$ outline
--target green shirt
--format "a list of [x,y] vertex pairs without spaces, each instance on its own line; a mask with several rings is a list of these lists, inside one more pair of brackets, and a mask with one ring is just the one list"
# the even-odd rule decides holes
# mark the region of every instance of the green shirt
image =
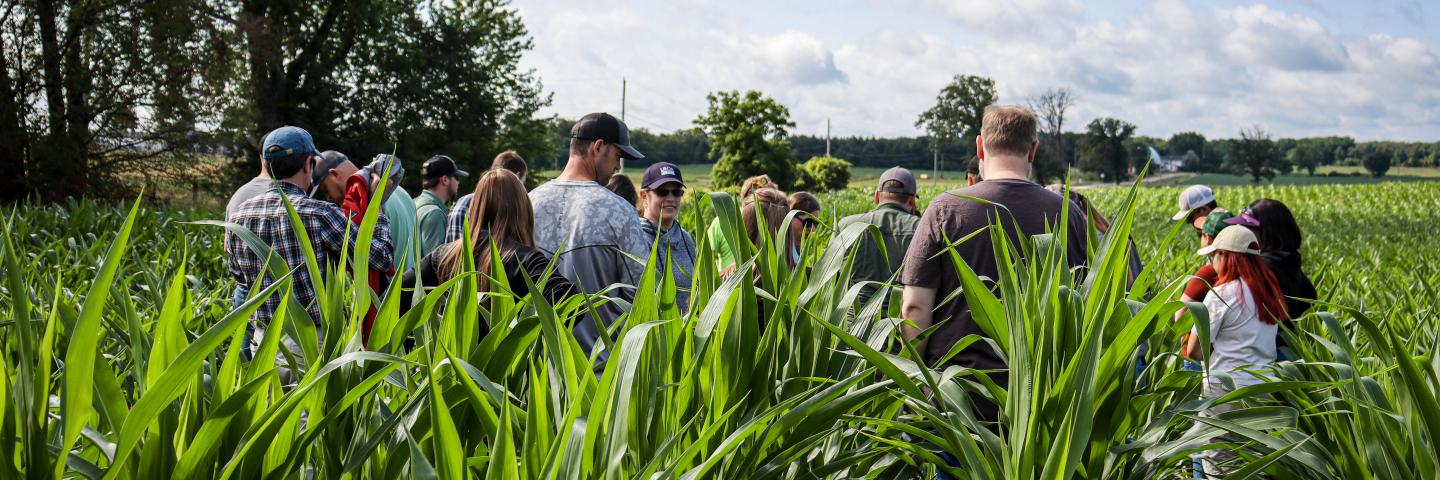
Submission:
[[[391,236],[394,244],[394,251],[393,258],[398,268],[400,261],[404,258],[406,269],[418,263],[419,257],[413,249],[415,245],[413,241],[416,219],[416,206],[406,190],[398,186],[382,206],[388,219]],[[405,256],[406,250],[410,249],[409,254]],[[397,273],[402,270],[397,268]]]
[[417,213],[417,225],[419,248],[419,253],[422,257],[435,250],[444,243],[446,224],[448,209],[445,202],[432,192],[424,191],[414,199]]
[[721,227],[719,218],[714,218],[706,231],[712,251],[715,256],[716,264],[718,269],[723,270],[736,264],[735,255],[734,251],[728,244],[725,238]]
[[[909,245],[916,232],[920,217],[908,211],[907,207],[893,202],[885,202],[878,205],[870,211],[845,217],[838,222],[835,228],[837,232],[844,230],[847,226],[858,223],[876,226],[884,242],[885,254],[881,254],[879,247],[867,233],[857,241],[858,245],[853,271],[853,280],[857,282],[866,281],[889,282],[899,270],[905,257]],[[873,293],[874,287],[863,289],[860,298],[863,304]]]

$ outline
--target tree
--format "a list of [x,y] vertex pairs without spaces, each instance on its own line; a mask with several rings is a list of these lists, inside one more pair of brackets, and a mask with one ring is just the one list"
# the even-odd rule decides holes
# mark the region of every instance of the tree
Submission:
[[1064,145],[1063,128],[1066,113],[1075,101],[1073,93],[1067,88],[1048,89],[1040,95],[1029,100],[1030,108],[1036,115],[1042,130],[1042,141],[1046,144],[1045,155],[1037,155],[1032,173],[1036,181],[1041,184],[1047,184],[1052,179],[1063,179],[1068,166],[1062,161],[1066,158]]
[[1100,173],[1108,180],[1118,183],[1127,178],[1130,154],[1127,150],[1128,141],[1135,131],[1135,125],[1118,119],[1106,117],[1094,119],[1087,126],[1087,131],[1082,143],[1083,155],[1080,162],[1083,169]]
[[958,141],[961,145],[973,145],[975,137],[979,135],[985,108],[996,102],[997,96],[994,81],[988,78],[974,75],[956,75],[948,85],[943,88],[938,95],[936,105],[921,113],[914,126],[927,132],[930,139],[931,149],[937,157],[944,148]]
[[1274,178],[1282,166],[1283,159],[1275,143],[1268,132],[1262,126],[1256,125],[1241,130],[1239,139],[1232,141],[1226,159],[1226,164],[1230,171],[1237,175],[1249,175],[1253,183],[1258,184],[1262,178],[1268,181]]
[[708,111],[694,120],[695,125],[704,130],[710,142],[709,158],[717,163],[712,172],[714,184],[719,187],[739,186],[747,177],[766,174],[783,188],[792,186],[796,176],[789,143],[786,139],[788,130],[795,126],[786,107],[758,91],[751,90],[742,94],[738,91],[715,92],[707,95]]
[[839,158],[828,156],[814,156],[799,166],[799,179],[796,188],[800,190],[817,191],[830,191],[843,190],[848,186],[851,175],[851,163]]
[[1186,170],[1195,171],[1200,171],[1204,170],[1203,158],[1209,147],[1205,136],[1197,132],[1189,131],[1174,133],[1166,143],[1165,150],[1168,155],[1184,155],[1188,152],[1195,152],[1195,162],[1193,163],[1187,158],[1185,165]]
[[1306,171],[1309,175],[1313,176],[1316,169],[1323,161],[1325,154],[1318,145],[1306,142],[1297,143],[1296,147],[1289,152],[1287,156],[1290,163],[1297,167]]
[[1366,146],[1362,146],[1357,149],[1356,153],[1360,158],[1365,169],[1371,173],[1373,177],[1380,178],[1384,176],[1390,168],[1392,163],[1392,157],[1391,153],[1377,148]]

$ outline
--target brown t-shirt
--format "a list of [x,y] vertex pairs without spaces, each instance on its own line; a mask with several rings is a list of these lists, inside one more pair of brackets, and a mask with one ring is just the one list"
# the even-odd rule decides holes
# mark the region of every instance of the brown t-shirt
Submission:
[[[1055,223],[1066,200],[1031,181],[996,178],[937,196],[925,211],[907,253],[900,281],[904,285],[937,289],[936,300],[941,302],[960,287],[957,270],[946,249],[946,238],[953,242],[987,226],[998,213],[1002,227],[1014,242],[1018,242],[1017,223],[1020,232],[1030,237],[1059,229]],[[930,337],[926,353],[922,352],[927,363],[933,366],[957,341],[971,334],[986,335],[973,320],[965,299],[962,295],[937,307],[933,317],[935,324],[944,324]],[[955,247],[956,252],[978,276],[996,279],[999,274],[990,233],[982,233]],[[1068,236],[1068,256],[1071,267],[1087,262],[1086,242],[1087,228],[1085,217],[1078,207],[1071,203],[1069,211]],[[958,354],[950,363],[977,369],[1005,370],[1006,365],[986,342],[977,342]],[[955,196],[950,193],[975,197],[1006,206],[1008,210]]]

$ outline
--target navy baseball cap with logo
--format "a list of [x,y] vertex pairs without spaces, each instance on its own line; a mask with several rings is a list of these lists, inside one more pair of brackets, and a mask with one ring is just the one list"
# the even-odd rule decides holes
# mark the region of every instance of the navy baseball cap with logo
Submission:
[[265,136],[261,151],[264,159],[277,159],[296,154],[319,154],[314,144],[312,135],[305,130],[295,126],[283,126],[274,130]]
[[423,177],[428,179],[439,178],[447,176],[462,177],[469,177],[469,173],[459,169],[454,160],[447,156],[443,155],[437,155],[432,157],[422,164],[421,172]]
[[680,169],[674,164],[666,162],[658,162],[648,167],[642,178],[641,188],[647,190],[653,190],[668,183],[677,183],[682,187],[686,186],[683,180]]
[[619,148],[626,159],[644,159],[644,155],[630,145],[630,138],[628,129],[624,122],[607,113],[599,112],[585,115],[572,127],[571,138],[590,140],[602,140]]

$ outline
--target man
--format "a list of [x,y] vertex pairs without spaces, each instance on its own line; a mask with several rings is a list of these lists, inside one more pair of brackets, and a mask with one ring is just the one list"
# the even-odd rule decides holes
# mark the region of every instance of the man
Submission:
[[[395,190],[382,206],[388,219],[394,247],[393,259],[397,267],[403,260],[407,269],[417,264],[420,259],[418,255],[418,244],[414,237],[417,213],[417,207],[406,189],[397,184]],[[396,268],[397,272],[404,269]]]
[[[405,174],[401,160],[391,154],[378,154],[368,165],[346,179],[344,199],[341,205],[341,210],[350,220],[355,231],[359,230],[363,224],[367,212],[372,204],[378,202],[381,206],[380,211],[383,217],[384,210],[383,205],[398,187]],[[367,284],[378,296],[387,291],[389,279],[395,276],[395,270],[391,268],[379,269],[371,268],[367,273]],[[367,345],[370,331],[377,312],[378,305],[372,305],[367,312],[362,325],[362,341]],[[385,190],[379,192],[378,189],[383,181]]]
[[[1037,149],[1035,116],[1019,106],[992,106],[985,110],[976,144],[983,182],[936,197],[923,214],[906,256],[900,279],[903,286],[903,315],[915,324],[902,327],[906,337],[912,340],[921,332],[937,323],[941,325],[928,339],[916,345],[928,365],[934,366],[957,341],[971,334],[986,336],[974,320],[963,295],[936,306],[938,301],[946,298],[959,288],[960,281],[948,250],[950,244],[995,223],[1016,243],[1020,235],[1031,236],[1058,230],[1057,221],[1067,221],[1068,259],[1072,267],[1086,263],[1087,226],[1084,213],[1072,206],[1067,219],[1059,219],[1067,200],[1028,180]],[[983,233],[954,246],[954,251],[977,275],[994,280],[1000,277],[990,233]],[[1006,385],[1005,362],[986,342],[977,342],[957,354],[950,363],[974,369],[998,371],[991,376],[997,384]],[[977,412],[981,418],[992,421],[998,417],[997,405],[977,403]],[[994,202],[997,206],[966,199],[961,195]]]
[[671,266],[671,274],[677,287],[676,303],[682,314],[688,312],[692,277],[697,259],[697,251],[694,238],[676,221],[686,189],[679,167],[667,162],[658,162],[648,167],[642,178],[640,195],[641,205],[640,223],[645,236],[658,242],[657,259],[662,264],[668,261]]
[[[309,133],[297,127],[286,126],[276,130],[266,137],[261,151],[269,173],[278,180],[279,187],[242,203],[229,220],[252,232],[270,247],[275,255],[293,270],[293,296],[316,323],[323,321],[316,298],[316,290],[307,268],[303,268],[305,257],[281,195],[292,204],[304,227],[313,247],[315,257],[323,272],[329,263],[346,254],[345,245],[354,245],[356,235],[347,218],[337,205],[308,197],[305,192],[311,188],[314,163],[319,156]],[[237,238],[229,238],[227,244],[230,274],[242,285],[253,285],[261,277],[265,260]],[[392,245],[385,216],[381,215],[378,220],[370,250],[370,268],[383,270],[391,267]],[[255,326],[254,349],[263,340],[264,328],[272,318],[283,296],[278,294],[270,297],[260,306],[251,319]],[[273,277],[266,272],[258,288],[263,288],[273,282]],[[287,347],[299,351],[292,341],[287,340]]]
[[[467,216],[474,194],[468,193],[456,201],[448,216],[444,242],[448,243],[458,240],[464,235]],[[513,150],[508,150],[497,155],[491,164],[491,169],[502,168],[515,174],[524,185],[529,167],[525,160]]]
[[966,178],[967,186],[972,186],[982,181],[982,177],[980,173],[980,161],[978,157],[972,157],[967,164],[967,171]]
[[[875,207],[868,212],[844,217],[836,224],[836,232],[842,232],[849,226],[855,224],[876,226],[883,240],[885,255],[881,254],[879,246],[866,232],[859,237],[852,277],[854,281],[891,282],[899,270],[921,218],[915,214],[918,185],[912,172],[902,167],[894,167],[884,172],[880,178],[874,197]],[[864,306],[877,290],[875,285],[866,285],[860,293],[857,311]]]
[[273,186],[273,182],[268,173],[264,161],[262,160],[259,174],[237,189],[229,200],[226,207],[226,218],[236,211],[240,204],[265,192]]
[[1204,185],[1192,185],[1181,192],[1178,201],[1179,210],[1171,217],[1173,221],[1183,221],[1187,224],[1195,226],[1196,230],[1202,228],[1196,223],[1197,219],[1206,217],[1209,213],[1219,207],[1211,188]]
[[308,190],[308,195],[312,198],[323,200],[332,203],[338,207],[343,204],[345,196],[345,187],[347,180],[359,170],[349,157],[338,151],[330,150],[321,153],[311,173],[311,185]]
[[459,190],[460,178],[468,177],[469,173],[459,169],[453,159],[444,155],[436,155],[425,162],[422,166],[422,174],[424,191],[415,200],[417,215],[419,254],[423,256],[433,251],[445,242],[446,221],[448,210],[447,203],[456,198]]
[[[607,113],[592,113],[581,118],[572,128],[568,160],[564,170],[557,178],[542,185],[529,194],[535,213],[535,239],[538,247],[557,258],[558,271],[586,293],[598,293],[617,283],[633,286],[638,282],[650,250],[650,242],[635,219],[635,207],[614,194],[602,184],[619,169],[623,158],[640,159],[643,155],[630,146],[628,130],[624,123]],[[574,332],[582,347],[588,352],[592,351],[604,329],[611,327],[623,311],[613,303],[607,303],[574,326]],[[610,293],[627,301],[632,295],[628,288]],[[597,366],[609,356],[606,351],[598,359]]]

